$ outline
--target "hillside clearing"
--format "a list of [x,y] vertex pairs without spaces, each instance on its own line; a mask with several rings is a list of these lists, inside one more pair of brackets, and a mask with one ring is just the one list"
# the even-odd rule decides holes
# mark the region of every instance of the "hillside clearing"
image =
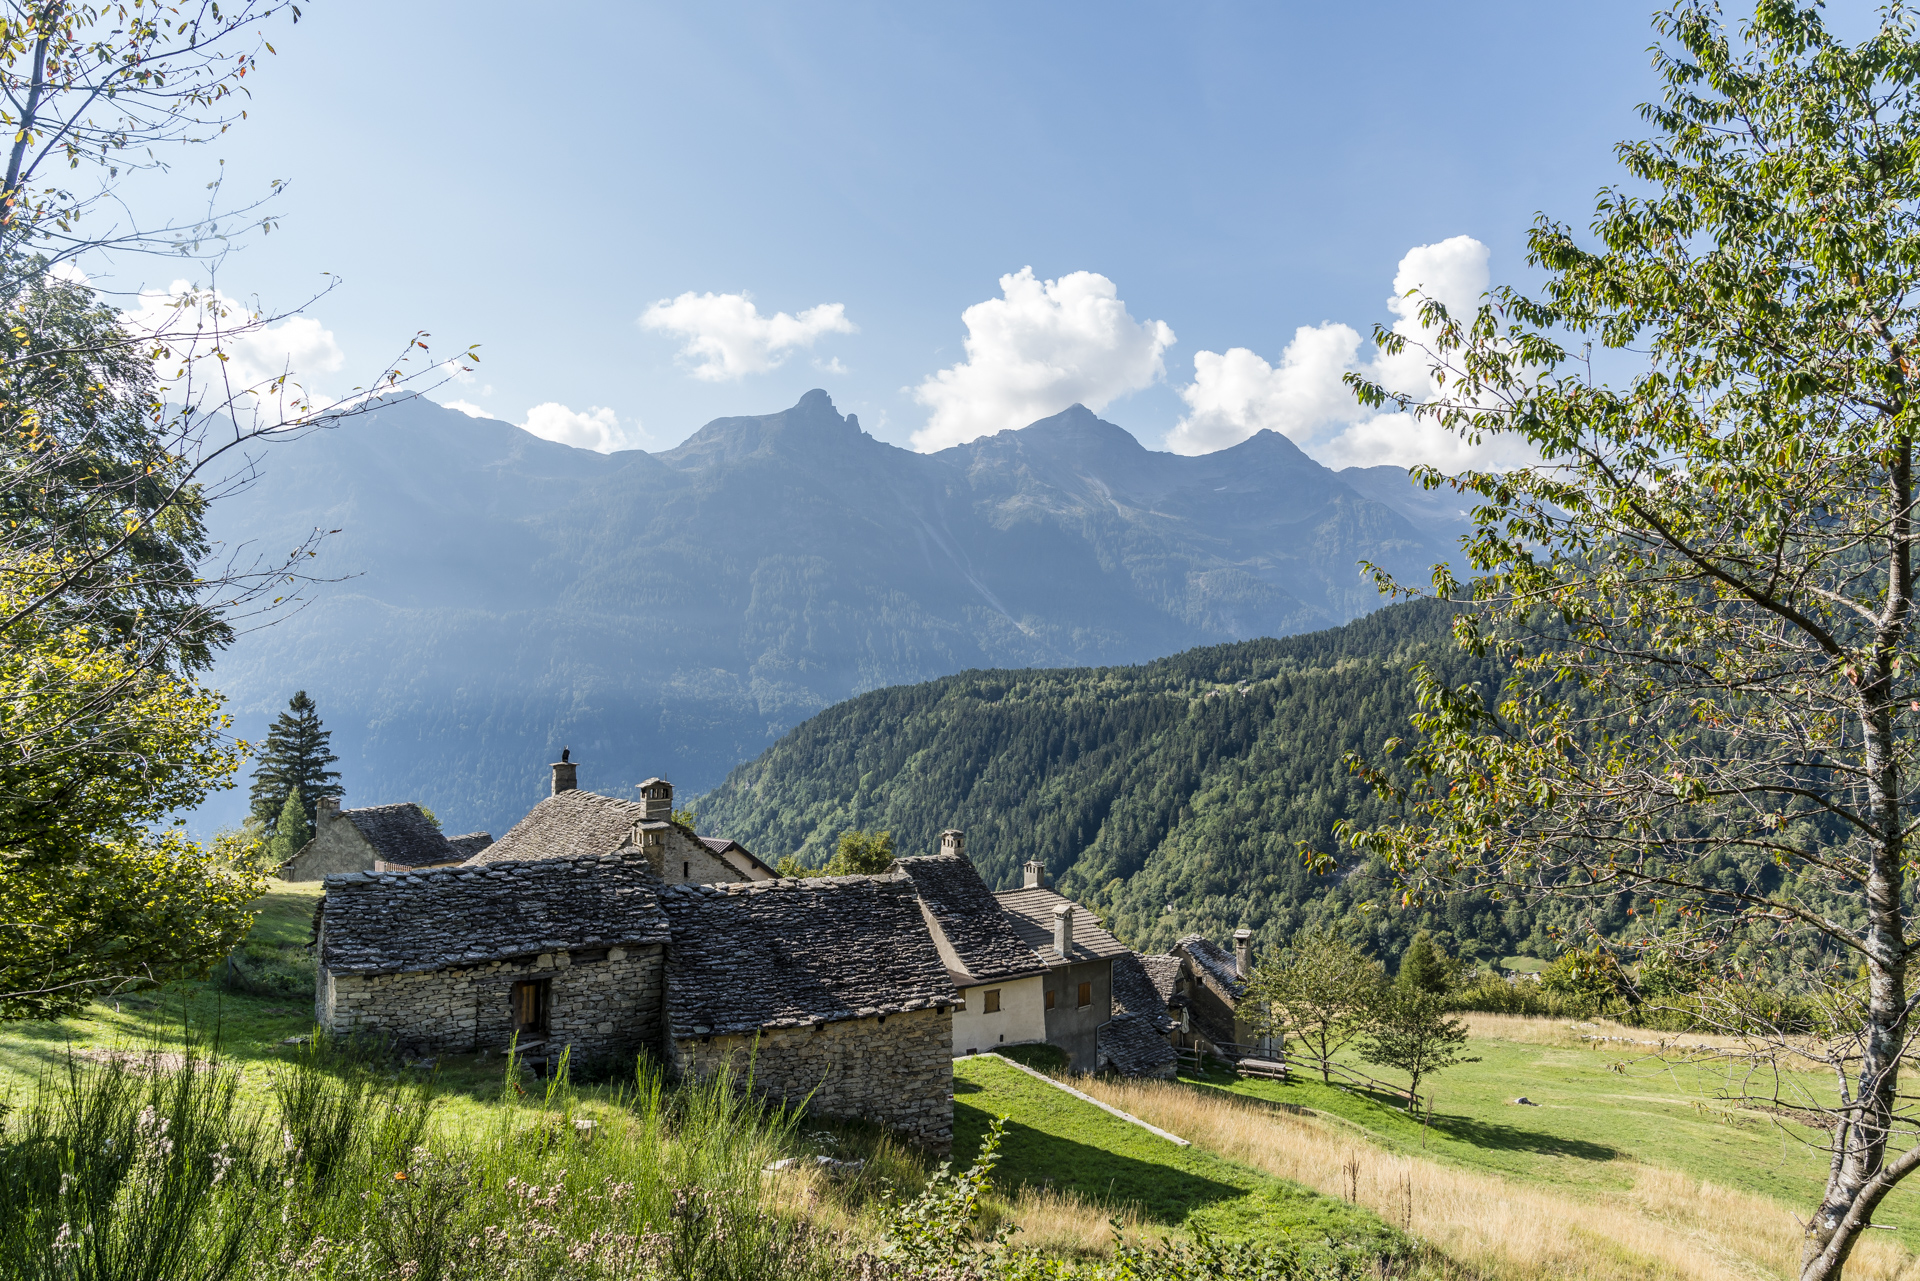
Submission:
[[1142,1226],[1162,1233],[1197,1223],[1226,1237],[1249,1240],[1351,1241],[1383,1254],[1401,1253],[1405,1243],[1377,1216],[1335,1197],[1324,1196],[1198,1145],[1183,1148],[1034,1079],[991,1055],[955,1061],[955,1162],[962,1165],[973,1157],[993,1117],[1009,1118],[994,1184],[1004,1196],[1048,1192],[1093,1208],[1090,1245],[1106,1234],[1105,1220],[1113,1211],[1130,1212]]
[[[1476,1018],[1472,1050],[1482,1061],[1451,1069],[1435,1082],[1434,1127],[1424,1132],[1391,1094],[1326,1086],[1304,1072],[1287,1084],[1215,1074],[1172,1083],[1075,1080],[1080,1089],[1226,1157],[1371,1209],[1487,1277],[1738,1277],[1794,1274],[1801,1244],[1794,1209],[1814,1204],[1824,1170],[1807,1132],[1725,1101],[1726,1068],[1710,1062],[1625,1056],[1617,1045],[1579,1040],[1620,1031],[1548,1021]],[[1849,1278],[1920,1277],[1920,1263],[1912,1255],[1920,1193],[1908,1187],[1890,1198],[1879,1219],[1900,1231],[1872,1233],[1848,1265]],[[1523,1093],[1540,1107],[1515,1104]]]

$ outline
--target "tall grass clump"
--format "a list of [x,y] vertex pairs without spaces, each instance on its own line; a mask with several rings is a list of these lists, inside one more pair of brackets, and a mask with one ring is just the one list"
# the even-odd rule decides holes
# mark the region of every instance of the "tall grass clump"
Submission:
[[70,1056],[63,1071],[44,1077],[27,1106],[7,1114],[0,1150],[0,1276],[35,1281],[222,1281],[245,1273],[255,1254],[263,1174],[272,1166],[260,1121],[240,1112],[237,1073],[201,1058],[191,1045],[185,1053],[123,1056],[95,1065]]
[[266,1106],[241,1107],[236,1073],[195,1050],[91,1064],[71,1056],[63,1072],[48,1075],[0,1132],[0,1281],[222,1281],[236,1277],[297,1277],[336,1281],[472,1281],[505,1277],[579,1281],[752,1281],[833,1276],[851,1247],[772,1205],[766,1167],[790,1147],[795,1116],[755,1100],[730,1071],[676,1087],[644,1060],[631,1082],[587,1097],[569,1083],[564,1063],[538,1093],[523,1096],[517,1066],[510,1063],[504,1103],[478,1133],[438,1124],[433,1082],[354,1046],[318,1038],[273,1068]]

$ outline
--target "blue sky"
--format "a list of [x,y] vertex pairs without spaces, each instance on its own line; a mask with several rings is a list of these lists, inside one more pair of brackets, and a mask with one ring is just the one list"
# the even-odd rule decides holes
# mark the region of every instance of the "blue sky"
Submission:
[[[437,351],[482,344],[475,377],[435,395],[578,444],[668,448],[714,416],[774,411],[819,385],[881,439],[930,448],[1083,398],[1155,448],[1214,449],[1258,425],[1278,425],[1330,462],[1400,461],[1419,448],[1324,401],[1329,373],[1370,359],[1331,328],[1313,328],[1288,370],[1280,356],[1303,325],[1370,332],[1411,249],[1440,245],[1408,271],[1524,283],[1524,232],[1537,210],[1586,225],[1595,188],[1614,179],[1612,143],[1643,131],[1633,107],[1654,94],[1646,0],[1579,4],[576,4],[548,6],[314,0],[255,80],[250,119],[211,148],[178,157],[181,191],[223,159],[230,193],[287,178],[280,229],[227,260],[219,287],[278,309],[300,301],[327,271],[343,280],[287,339],[313,379],[337,392],[373,373],[414,329],[431,330]],[[170,264],[125,260],[107,272],[116,288],[166,284]]]

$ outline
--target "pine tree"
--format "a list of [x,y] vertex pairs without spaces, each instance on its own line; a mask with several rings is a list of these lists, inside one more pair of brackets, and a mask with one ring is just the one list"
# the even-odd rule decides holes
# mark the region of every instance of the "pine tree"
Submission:
[[1445,994],[1451,986],[1446,959],[1435,945],[1429,932],[1421,929],[1416,934],[1402,959],[1397,981],[1403,986],[1437,995]]
[[330,750],[330,732],[323,728],[314,703],[303,690],[291,698],[288,711],[280,714],[270,729],[261,754],[250,795],[253,815],[275,831],[288,796],[298,790],[309,832],[312,825],[318,800],[343,796],[338,772],[326,769],[338,759]]
[[301,788],[296,787],[289,792],[278,817],[276,834],[271,842],[273,865],[277,866],[292,858],[311,839],[312,829],[305,810]]

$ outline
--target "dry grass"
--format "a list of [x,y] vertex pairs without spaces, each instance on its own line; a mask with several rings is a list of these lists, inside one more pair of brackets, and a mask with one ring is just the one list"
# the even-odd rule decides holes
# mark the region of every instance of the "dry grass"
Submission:
[[1517,1043],[1588,1049],[1604,1048],[1613,1045],[1650,1051],[1662,1046],[1678,1050],[1737,1051],[1744,1048],[1736,1037],[1655,1031],[1601,1019],[1580,1021],[1494,1013],[1464,1012],[1458,1015],[1475,1039],[1496,1039]]
[[[878,1242],[882,1233],[876,1208],[881,1191],[888,1186],[910,1190],[923,1184],[929,1171],[920,1156],[884,1137],[861,1173],[850,1176],[807,1165],[765,1174],[768,1203],[786,1213],[805,1216],[815,1227],[867,1243]],[[1125,1240],[1141,1245],[1167,1234],[1164,1229],[1153,1229],[1136,1208],[1103,1206],[1073,1192],[1023,1186],[1011,1198],[991,1193],[983,1202],[979,1231],[984,1238],[1006,1222],[1018,1226],[1018,1245],[1076,1258],[1110,1258],[1115,1241],[1112,1224],[1118,1222]]]
[[1009,1221],[1021,1228],[1016,1242],[1023,1247],[1038,1248],[1054,1254],[1077,1257],[1110,1257],[1114,1242],[1111,1221],[1119,1221],[1125,1239],[1138,1244],[1165,1234],[1149,1232],[1147,1223],[1134,1207],[1105,1208],[1071,1191],[1066,1192],[1022,1187],[1011,1203],[990,1205],[985,1230],[990,1231],[998,1222]]
[[[1363,1205],[1491,1281],[1539,1277],[1613,1279],[1672,1278],[1696,1281],[1794,1275],[1799,1257],[1799,1226],[1786,1208],[1765,1198],[1718,1187],[1672,1171],[1626,1164],[1632,1190],[1583,1196],[1388,1153],[1316,1121],[1243,1100],[1166,1082],[1077,1079],[1075,1085],[1092,1095],[1238,1162]],[[1920,1264],[1893,1243],[1868,1236],[1847,1266],[1848,1281],[1912,1281],[1920,1276]]]

